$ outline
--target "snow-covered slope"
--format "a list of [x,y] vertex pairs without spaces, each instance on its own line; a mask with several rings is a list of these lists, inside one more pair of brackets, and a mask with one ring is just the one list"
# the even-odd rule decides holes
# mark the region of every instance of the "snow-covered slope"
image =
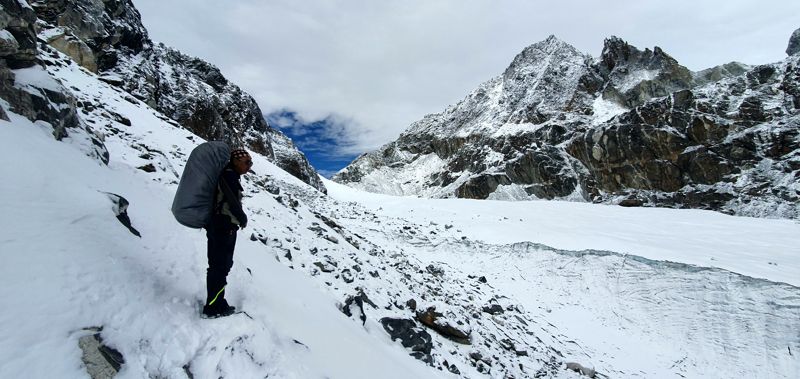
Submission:
[[693,74],[659,48],[640,50],[613,36],[605,41],[601,57],[594,59],[552,36],[521,51],[501,76],[488,80],[456,104],[413,123],[397,140],[361,156],[333,177],[334,181],[372,192],[438,198],[506,199],[510,200],[553,199],[667,207],[708,209],[747,216],[797,218],[800,214],[800,137],[798,123],[800,112],[800,74],[797,54],[777,63],[752,67],[735,62]]
[[[539,323],[547,322],[575,349],[586,355],[598,372],[616,378],[727,378],[731,377],[788,378],[800,376],[800,337],[796,332],[800,326],[800,248],[796,243],[800,225],[792,221],[733,217],[709,211],[629,208],[580,203],[535,201],[527,203],[457,199],[422,199],[371,194],[326,181],[331,197],[364,207],[379,218],[390,218],[396,224],[365,235],[391,246],[402,246],[412,255],[432,264],[442,265],[447,272],[460,277],[485,276],[492,287],[515,300]],[[345,226],[356,228],[366,220],[346,218]],[[408,231],[399,226],[406,224],[421,225]]]

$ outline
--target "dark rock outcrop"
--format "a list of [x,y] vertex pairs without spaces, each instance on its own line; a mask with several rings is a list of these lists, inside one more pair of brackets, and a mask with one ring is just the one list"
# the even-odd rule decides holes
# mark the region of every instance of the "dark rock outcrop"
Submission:
[[[114,83],[187,129],[207,140],[224,140],[234,145],[242,145],[267,157],[286,171],[324,193],[325,187],[305,157],[285,135],[269,126],[254,99],[224,77],[218,68],[200,59],[187,56],[175,50],[151,41],[141,21],[140,15],[130,0],[117,0],[99,1],[83,0],[71,1],[59,0],[34,3],[35,15],[31,10],[34,22],[37,15],[41,23],[40,37],[52,47],[71,57],[74,61],[91,71],[99,73],[110,83]],[[16,38],[22,48],[26,39]],[[35,48],[36,34],[31,45]]]
[[75,98],[60,83],[48,75],[38,55],[47,51],[40,51],[36,43],[37,38],[34,26],[37,19],[33,10],[24,2],[13,0],[0,0],[0,19],[0,54],[0,97],[8,103],[10,111],[21,115],[33,121],[46,122],[53,130],[54,137],[59,140],[67,136],[67,129],[79,127],[80,123],[77,115]]

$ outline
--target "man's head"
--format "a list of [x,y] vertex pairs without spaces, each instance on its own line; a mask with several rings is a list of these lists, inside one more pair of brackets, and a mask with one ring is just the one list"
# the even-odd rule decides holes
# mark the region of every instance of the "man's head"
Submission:
[[231,165],[236,172],[240,175],[247,173],[253,164],[251,157],[247,151],[243,149],[236,149],[231,152],[231,157],[230,161]]

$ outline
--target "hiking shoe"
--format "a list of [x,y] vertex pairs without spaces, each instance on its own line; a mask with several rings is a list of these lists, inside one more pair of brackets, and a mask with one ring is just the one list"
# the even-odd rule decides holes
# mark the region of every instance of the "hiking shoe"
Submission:
[[235,307],[229,305],[225,302],[226,303],[222,303],[211,305],[205,305],[202,314],[208,318],[215,318],[228,316],[235,313]]

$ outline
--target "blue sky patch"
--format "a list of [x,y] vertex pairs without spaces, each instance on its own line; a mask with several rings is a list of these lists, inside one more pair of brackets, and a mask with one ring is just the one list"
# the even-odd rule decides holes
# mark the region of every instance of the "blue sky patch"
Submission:
[[285,133],[306,156],[312,165],[322,176],[329,178],[334,174],[354,160],[359,155],[355,154],[342,153],[342,147],[349,145],[344,126],[330,117],[310,122],[303,120],[295,112],[288,110],[283,110],[264,115],[271,126]]

